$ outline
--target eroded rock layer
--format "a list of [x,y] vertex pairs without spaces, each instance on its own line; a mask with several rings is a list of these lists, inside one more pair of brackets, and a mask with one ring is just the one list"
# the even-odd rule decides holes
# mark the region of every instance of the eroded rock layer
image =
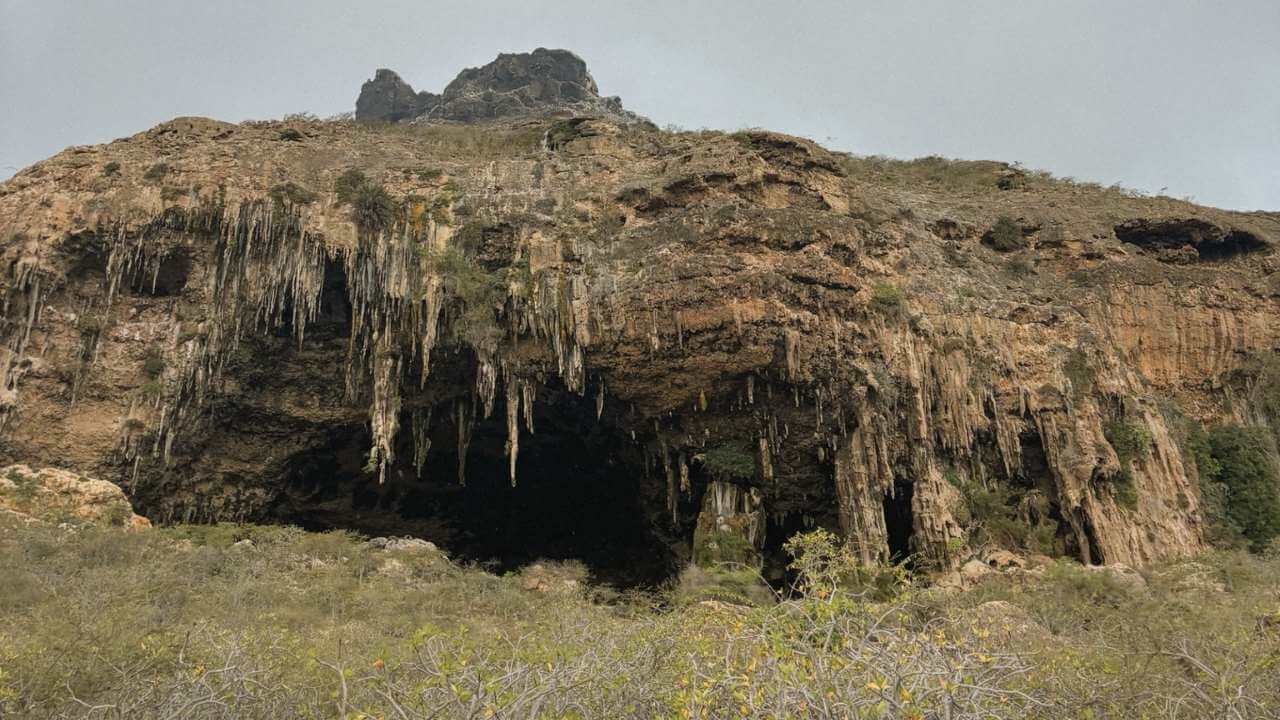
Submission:
[[[1234,372],[1277,346],[1276,215],[1232,213],[1051,180],[994,163],[897,163],[835,155],[805,140],[771,133],[669,133],[599,118],[524,120],[519,125],[371,127],[345,122],[223,123],[186,117],[104,146],[72,148],[1,185],[0,461],[53,465],[117,481],[153,520],[271,519],[409,533],[476,548],[493,536],[563,554],[630,545],[661,566],[689,554],[696,533],[736,531],[771,563],[788,534],[818,525],[841,529],[868,562],[911,555],[928,567],[953,568],[970,555],[978,523],[965,500],[978,489],[1002,488],[1045,549],[1094,562],[1138,563],[1195,552],[1204,543],[1195,469],[1178,443],[1180,419],[1257,418]],[[1112,443],[1119,423],[1143,440],[1119,453]],[[1000,217],[1017,228],[1011,241],[991,243]],[[354,197],[338,190],[354,168],[365,177]]]

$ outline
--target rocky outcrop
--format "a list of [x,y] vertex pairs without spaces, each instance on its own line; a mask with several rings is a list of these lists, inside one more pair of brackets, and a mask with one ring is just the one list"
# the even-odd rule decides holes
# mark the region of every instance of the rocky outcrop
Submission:
[[463,70],[438,96],[427,92],[417,93],[393,71],[378,69],[374,79],[364,84],[356,103],[356,120],[396,121],[418,119],[471,123],[485,121],[555,115],[605,117],[620,121],[633,121],[641,118],[623,110],[618,97],[602,97],[583,60],[568,50],[539,48],[529,53],[500,54],[493,62],[481,67]]
[[0,509],[23,517],[45,522],[78,522],[140,530],[150,527],[149,520],[133,513],[130,503],[117,485],[101,480],[84,477],[71,472],[50,468],[34,470],[24,465],[16,464],[0,469]]
[[427,92],[415,93],[410,85],[404,81],[394,71],[383,68],[377,70],[373,79],[366,81],[362,86],[356,104],[355,116],[357,120],[366,121],[375,120],[393,122],[415,118],[428,112],[439,103],[440,97]]
[[[974,515],[980,492],[1001,497],[1000,520],[1026,531],[1002,542],[1032,551],[1135,566],[1203,548],[1197,472],[1179,444],[1179,422],[1258,416],[1231,380],[1248,359],[1280,345],[1272,248],[1280,219],[1136,197],[1028,176],[1020,188],[1002,189],[997,173],[945,166],[916,182],[910,165],[885,167],[773,132],[669,133],[603,118],[525,118],[510,124],[430,125],[379,134],[346,122],[228,123],[184,118],[105,146],[73,148],[0,184],[2,461],[52,463],[119,483],[154,520],[273,520],[432,539],[456,557],[567,558],[670,570],[704,538],[747,552],[770,578],[784,573],[781,545],[792,533],[818,526],[842,530],[867,562],[911,558],[921,566],[952,570],[973,556],[989,518]],[[1190,266],[1162,262],[1115,231],[1117,216],[1156,226],[1196,219],[1264,245]],[[465,75],[464,89],[506,82],[525,108],[533,81],[511,63]],[[1025,247],[1000,254],[981,241],[998,217],[1024,218]],[[538,72],[588,90],[571,62]],[[1140,441],[1117,453],[1108,432],[1120,422]]]

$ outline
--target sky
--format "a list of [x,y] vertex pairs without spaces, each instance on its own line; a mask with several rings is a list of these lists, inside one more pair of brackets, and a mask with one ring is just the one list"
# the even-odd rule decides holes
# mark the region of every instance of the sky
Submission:
[[176,116],[199,115],[230,121],[271,118],[302,110],[324,116],[352,110],[360,85],[378,67],[391,67],[418,90],[440,91],[462,68],[484,65],[499,53],[562,46],[584,57],[603,94],[621,96],[625,106],[663,125],[732,130],[756,126],[809,137],[835,150],[905,158],[929,155],[1009,161],[1056,174],[1242,210],[1280,208],[1280,0],[788,0],[501,1],[249,0],[0,0],[0,179],[71,145],[100,143],[143,130]]

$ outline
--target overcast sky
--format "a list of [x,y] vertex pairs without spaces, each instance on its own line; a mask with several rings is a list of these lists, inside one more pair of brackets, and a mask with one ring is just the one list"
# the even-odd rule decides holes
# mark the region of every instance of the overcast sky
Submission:
[[584,57],[601,90],[660,124],[731,129],[759,126],[810,137],[834,149],[902,157],[929,155],[1014,161],[1065,176],[1142,189],[1229,208],[1280,210],[1280,0],[1006,0],[865,1],[745,0],[503,2],[472,0],[389,2],[358,0],[279,2],[267,0],[0,0],[0,179],[69,145],[105,142],[183,114],[237,121],[307,110],[323,116],[351,110],[360,85],[378,67],[391,67],[417,88],[438,91],[463,67],[483,65],[498,53],[564,46]]

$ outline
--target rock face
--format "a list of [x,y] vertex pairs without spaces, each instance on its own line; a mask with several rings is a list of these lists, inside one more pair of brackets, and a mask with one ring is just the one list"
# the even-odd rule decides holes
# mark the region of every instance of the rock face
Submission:
[[530,53],[504,54],[485,66],[463,70],[438,96],[427,92],[417,93],[395,73],[386,69],[378,70],[374,79],[364,83],[356,103],[356,120],[398,121],[417,118],[467,123],[532,116],[561,115],[608,117],[620,120],[636,120],[637,116],[624,112],[619,97],[602,97],[583,60],[568,50],[538,48]]
[[[1203,548],[1197,471],[1178,441],[1187,422],[1263,420],[1243,372],[1278,346],[1277,215],[1233,213],[1030,176],[1008,189],[1001,163],[895,163],[836,155],[806,140],[763,131],[673,134],[606,118],[527,118],[476,125],[422,124],[383,132],[342,122],[226,123],[185,117],[109,145],[72,148],[0,184],[0,428],[0,461],[52,464],[119,483],[153,520],[274,520],[432,539],[453,556],[522,564],[538,558],[581,558],[596,572],[660,578],[694,552],[695,536],[713,538],[718,551],[755,560],[768,578],[783,573],[782,543],[795,532],[821,525],[845,533],[867,562],[914,556],[919,565],[955,570],[976,551],[975,492],[1002,492],[1005,521],[1026,529],[1010,549],[1134,566]],[[489,116],[469,104],[479,88],[507,88],[524,108],[536,98],[595,94],[579,64],[549,57],[536,73],[519,58],[465,73],[440,100],[460,116]],[[1180,244],[1191,218],[1199,238],[1251,238],[1227,254],[1199,251],[1186,263],[1163,262],[1166,246]],[[1022,229],[1020,249],[998,253],[981,239],[1005,215]],[[1130,430],[1123,454],[1112,443],[1117,422]],[[346,192],[353,168],[367,177],[356,193]],[[534,76],[559,83],[535,93]]]
[[34,470],[24,465],[11,465],[0,469],[0,509],[45,522],[85,522],[134,530],[144,530],[151,525],[147,519],[133,513],[131,505],[118,486],[106,481],[83,477],[71,472],[50,468]]
[[373,79],[365,82],[357,99],[355,115],[358,120],[380,120],[392,122],[418,117],[429,111],[439,103],[439,97],[427,92],[415,93],[410,85],[401,79],[399,75],[391,70],[383,68],[377,70]]

